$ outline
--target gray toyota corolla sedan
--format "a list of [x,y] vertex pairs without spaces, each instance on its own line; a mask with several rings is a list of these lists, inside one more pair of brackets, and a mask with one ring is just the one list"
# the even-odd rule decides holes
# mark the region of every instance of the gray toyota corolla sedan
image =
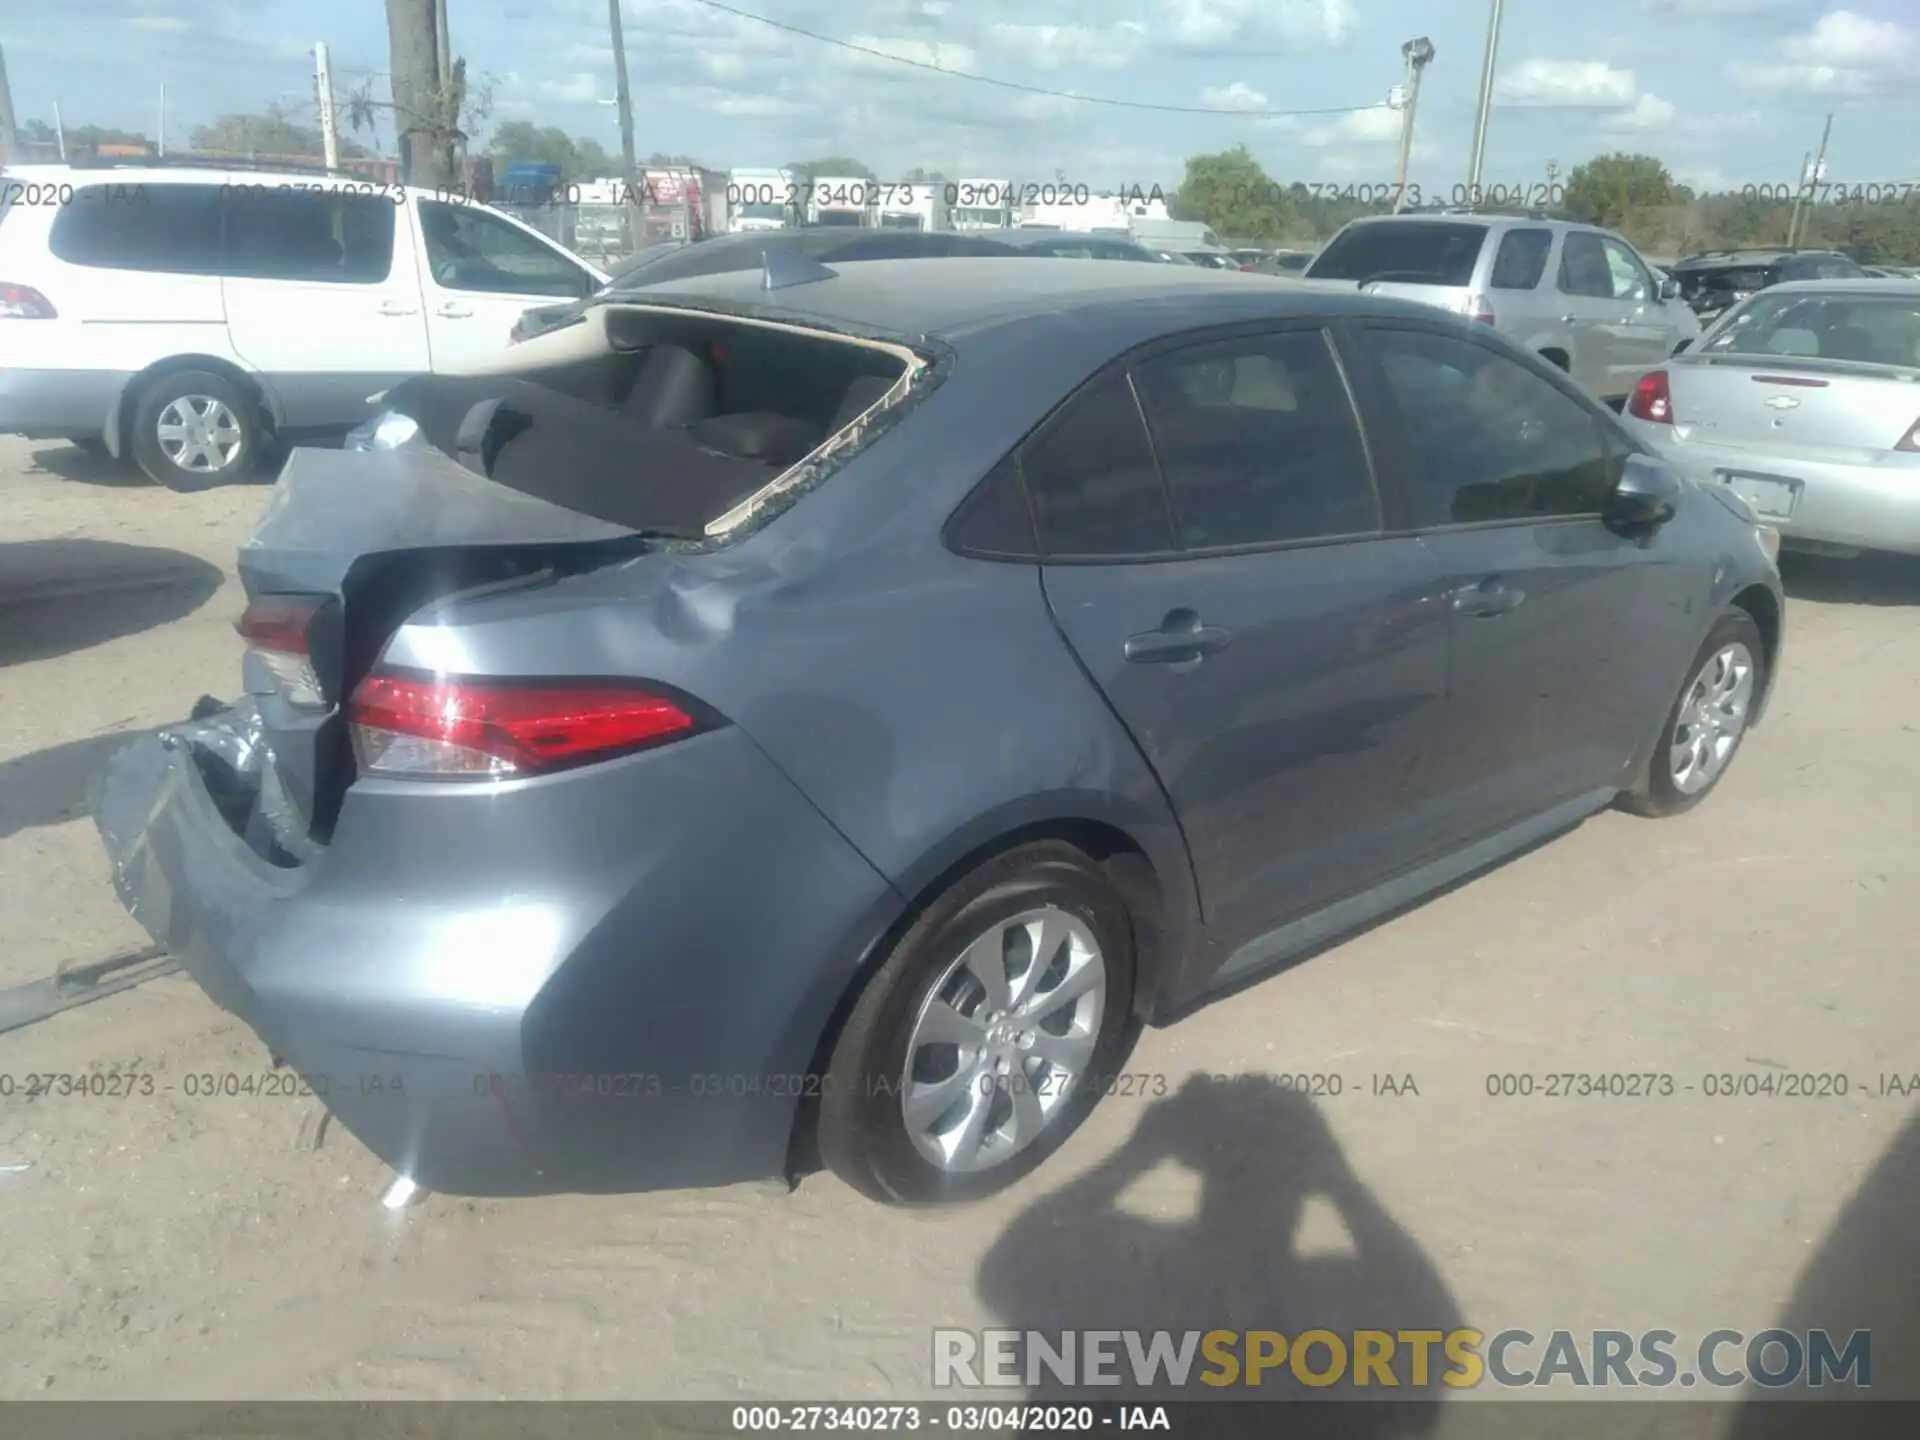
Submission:
[[129,909],[403,1178],[425,1188],[481,1194],[728,1183],[822,1161],[865,1195],[893,1203],[979,1196],[1037,1166],[1121,1078],[1130,1036],[1618,802],[1647,815],[1684,811],[1713,789],[1766,700],[1783,640],[1775,541],[1734,496],[1680,478],[1553,368],[1492,332],[1429,309],[1235,273],[1024,258],[814,263],[669,283],[503,353],[492,372],[410,380],[348,452],[295,451],[242,555],[245,695],[117,756],[99,804],[100,826]]

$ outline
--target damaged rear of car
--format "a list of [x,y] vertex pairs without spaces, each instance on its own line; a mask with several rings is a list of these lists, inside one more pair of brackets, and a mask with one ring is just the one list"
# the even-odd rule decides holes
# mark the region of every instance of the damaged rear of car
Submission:
[[[888,883],[709,699],[731,617],[769,562],[736,551],[908,414],[945,371],[939,348],[690,303],[605,307],[477,372],[407,381],[356,450],[294,451],[240,557],[243,696],[227,708],[138,742],[114,759],[96,810],[123,903],[221,1005],[245,1020],[374,1152],[425,1188],[476,1193],[723,1183],[778,1170],[809,1050],[848,976],[766,966],[784,948],[857,957],[898,910]],[[740,873],[759,873],[754,905],[729,901]],[[792,1095],[773,1105],[761,1090],[790,1066]],[[738,993],[737,1008],[716,1012],[713,994]]]

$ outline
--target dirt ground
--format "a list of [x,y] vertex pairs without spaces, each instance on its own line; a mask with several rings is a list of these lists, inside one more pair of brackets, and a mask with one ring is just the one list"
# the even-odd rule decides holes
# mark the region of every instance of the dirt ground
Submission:
[[[1912,886],[1920,843],[1920,563],[1819,561],[1793,565],[1786,663],[1774,709],[1710,804],[1669,823],[1611,815],[1140,1043],[1131,1066],[1180,1090],[1188,1075],[1338,1072],[1346,1093],[1310,1101],[1202,1080],[1169,1111],[1190,1143],[1158,1148],[1135,1138],[1148,1101],[1115,1096],[1043,1171],[996,1201],[936,1215],[881,1211],[822,1175],[785,1197],[764,1189],[378,1207],[381,1167],[337,1128],[318,1150],[302,1138],[305,1100],[0,1098],[0,1396],[12,1398],[898,1398],[929,1395],[934,1326],[1380,1326],[1673,1329],[1687,1342],[1721,1326],[1754,1333],[1776,1322],[1874,1329],[1875,1392],[1920,1394],[1920,1242],[1908,1217],[1919,1174],[1915,1096],[1879,1093],[1879,1076],[1920,1073],[1920,886]],[[238,680],[232,552],[267,494],[253,486],[180,497],[115,475],[65,445],[0,442],[0,987],[145,941],[117,904],[86,810],[87,784],[125,734],[182,717],[201,693],[231,694]],[[0,1075],[131,1068],[166,1075],[265,1069],[263,1048],[178,975],[0,1037]],[[1668,1072],[1682,1088],[1666,1098],[1492,1098],[1489,1073]],[[1846,1098],[1708,1098],[1704,1075],[1844,1074]],[[1410,1076],[1417,1093],[1373,1094],[1373,1075]]]

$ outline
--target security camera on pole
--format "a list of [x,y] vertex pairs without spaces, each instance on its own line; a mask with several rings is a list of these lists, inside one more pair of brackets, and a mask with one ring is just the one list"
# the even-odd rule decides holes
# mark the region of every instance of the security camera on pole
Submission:
[[[1422,73],[1435,56],[1434,46],[1425,36],[1404,43],[1401,50],[1408,69],[1408,82],[1405,88],[1403,101],[1398,105],[1392,96],[1388,103],[1402,109],[1402,120],[1394,212],[1399,213],[1404,205],[1419,90]],[[1400,87],[1395,87],[1396,97],[1401,94]]]

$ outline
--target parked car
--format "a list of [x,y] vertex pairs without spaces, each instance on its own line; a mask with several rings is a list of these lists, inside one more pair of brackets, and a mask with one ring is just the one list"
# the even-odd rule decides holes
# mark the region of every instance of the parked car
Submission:
[[1364,217],[1342,227],[1306,268],[1302,278],[1354,285],[1368,292],[1421,301],[1502,331],[1565,370],[1592,393],[1619,408],[1640,376],[1699,335],[1699,323],[1672,285],[1657,285],[1646,262],[1627,241],[1608,231],[1572,222],[1509,216],[1404,214]]
[[1704,251],[1681,259],[1670,270],[1679,283],[1682,297],[1704,323],[1711,322],[1751,294],[1775,284],[1816,279],[1864,279],[1865,269],[1837,250],[1788,248]]
[[1245,268],[1231,252],[1204,248],[1193,248],[1181,251],[1192,264],[1204,268],[1239,271]]
[[1642,379],[1625,413],[1629,429],[1699,482],[1731,489],[1788,542],[1920,554],[1920,282],[1866,279],[1779,283],[1739,303],[1690,350]]
[[1263,262],[1271,258],[1273,252],[1255,247],[1244,247],[1230,251],[1232,257],[1241,268],[1249,270],[1255,269]]
[[1009,230],[994,237],[1023,254],[1035,258],[1066,258],[1165,263],[1159,255],[1123,236],[1032,228]]
[[1057,1148],[1122,1069],[1130,1036],[1619,802],[1646,815],[1682,812],[1712,792],[1768,698],[1785,612],[1766,533],[1735,499],[1685,482],[1558,370],[1495,332],[1414,304],[1197,270],[1003,258],[849,263],[826,275],[718,274],[656,286],[510,351],[489,373],[409,381],[380,450],[295,451],[241,556],[248,702],[131,745],[112,761],[97,817],[122,899],[216,1000],[243,1018],[404,1181],[466,1193],[710,1184],[778,1174],[809,1153],[877,1201],[964,1199],[1005,1186]]
[[279,442],[342,432],[373,414],[369,397],[412,374],[455,369],[503,349],[515,316],[544,297],[579,297],[598,289],[606,277],[546,237],[497,211],[431,190],[381,185],[337,174],[159,165],[149,162],[9,169],[1,189],[12,203],[0,210],[0,433],[67,438],[134,461],[158,483],[184,489],[243,473]]
[[[823,264],[860,260],[1010,255],[1027,236],[1015,231],[981,232],[886,230],[852,230],[837,225],[724,233],[653,256],[617,275],[593,298],[531,308],[515,318],[507,340],[516,344],[580,318],[600,297],[630,294],[669,281],[707,275],[759,271],[769,250],[803,255]],[[1064,232],[1033,233],[1034,244],[1057,240]]]
[[1288,275],[1298,276],[1304,272],[1313,259],[1315,252],[1281,251],[1267,257],[1253,266],[1256,273]]

